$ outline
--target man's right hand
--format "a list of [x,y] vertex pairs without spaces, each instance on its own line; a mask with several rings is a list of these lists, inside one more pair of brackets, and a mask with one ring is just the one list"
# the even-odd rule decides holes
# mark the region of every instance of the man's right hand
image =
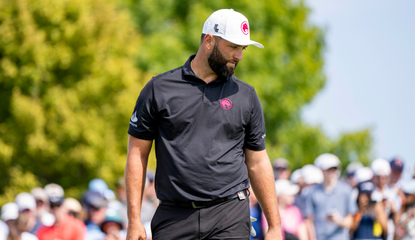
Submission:
[[129,223],[128,226],[127,231],[127,235],[126,240],[146,240],[146,233],[142,223],[132,224]]

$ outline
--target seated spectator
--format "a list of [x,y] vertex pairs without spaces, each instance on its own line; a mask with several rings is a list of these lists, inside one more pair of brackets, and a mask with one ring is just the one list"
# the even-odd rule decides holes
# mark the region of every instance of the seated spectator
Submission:
[[46,193],[49,199],[50,207],[51,214],[55,217],[55,223],[51,226],[44,226],[40,228],[37,235],[40,240],[83,240],[86,232],[86,228],[82,221],[69,216],[68,212],[69,212],[65,205],[63,204],[64,200],[64,191],[62,187],[56,184],[52,183],[44,187]]
[[32,234],[27,232],[29,220],[29,216],[27,212],[23,212],[19,213],[19,206],[15,203],[6,203],[1,210],[1,217],[6,223],[8,227],[8,231],[7,240],[39,240],[36,236]]
[[358,185],[358,195],[357,199],[358,211],[354,216],[354,221],[350,230],[352,235],[352,239],[358,240],[369,239],[376,239],[380,240],[385,238],[387,235],[387,217],[383,209],[381,196],[376,196],[372,194],[375,188],[374,184],[370,181],[366,181],[368,182],[363,182]]

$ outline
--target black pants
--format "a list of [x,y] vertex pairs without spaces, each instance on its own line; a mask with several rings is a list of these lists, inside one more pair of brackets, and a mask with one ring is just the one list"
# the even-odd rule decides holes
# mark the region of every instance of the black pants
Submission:
[[153,240],[223,240],[227,239],[250,240],[250,211],[248,198],[241,200],[237,198],[210,207],[199,209],[184,208],[172,206],[159,205],[151,223],[151,227]]

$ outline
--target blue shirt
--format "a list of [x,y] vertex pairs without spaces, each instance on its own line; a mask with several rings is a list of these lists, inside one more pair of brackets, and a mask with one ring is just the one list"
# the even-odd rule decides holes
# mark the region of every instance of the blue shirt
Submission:
[[101,230],[99,226],[89,221],[88,220],[85,224],[87,229],[87,233],[86,240],[103,240],[107,237],[106,236]]
[[349,214],[354,214],[356,211],[356,207],[351,197],[351,187],[343,182],[338,181],[331,193],[326,193],[323,185],[321,184],[315,186],[306,199],[306,207],[305,211],[306,217],[313,216],[317,240],[324,240],[330,239],[341,240],[349,240],[349,234],[348,229],[343,228],[334,223],[327,220],[327,216],[335,210],[342,218]]

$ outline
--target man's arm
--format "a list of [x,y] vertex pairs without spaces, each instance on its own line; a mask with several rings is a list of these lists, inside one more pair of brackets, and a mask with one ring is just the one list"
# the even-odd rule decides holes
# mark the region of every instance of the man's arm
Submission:
[[248,175],[250,179],[252,188],[255,194],[267,220],[269,227],[269,229],[265,237],[265,240],[272,239],[282,239],[281,232],[281,222],[278,209],[278,202],[277,204],[275,185],[272,167],[268,156],[266,150],[258,151],[253,151],[245,148],[245,162],[247,166],[248,171]]
[[128,150],[127,161],[125,169],[125,178],[127,201],[128,225],[127,236],[127,240],[146,240],[146,235],[145,230],[141,222],[141,207],[143,192],[146,176],[146,171],[148,159],[152,144],[152,140],[143,140],[130,136],[128,144]]

